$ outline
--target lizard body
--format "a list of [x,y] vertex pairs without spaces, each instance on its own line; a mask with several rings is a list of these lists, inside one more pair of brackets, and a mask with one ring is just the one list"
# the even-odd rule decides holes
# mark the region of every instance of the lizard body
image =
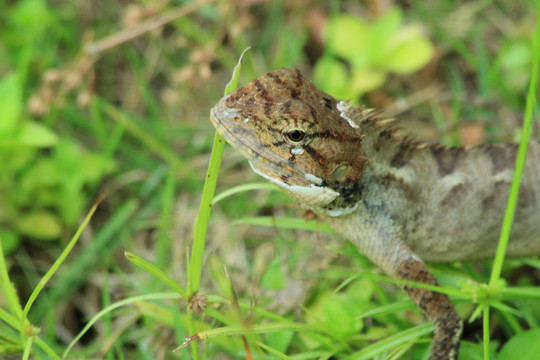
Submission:
[[[353,242],[376,264],[391,277],[437,285],[437,281],[422,262],[447,262],[488,258],[494,255],[514,169],[517,144],[502,144],[447,148],[437,144],[428,145],[399,134],[392,121],[385,119],[377,112],[340,102],[319,90],[297,70],[279,69],[267,74],[222,99],[211,111],[211,120],[225,139],[246,157],[254,171],[280,187],[303,207],[316,213],[339,233]],[[540,254],[540,140],[535,140],[530,143],[511,240],[507,252],[509,256]],[[457,359],[462,323],[448,297],[441,293],[409,286],[403,286],[408,295],[436,326],[430,360]]]

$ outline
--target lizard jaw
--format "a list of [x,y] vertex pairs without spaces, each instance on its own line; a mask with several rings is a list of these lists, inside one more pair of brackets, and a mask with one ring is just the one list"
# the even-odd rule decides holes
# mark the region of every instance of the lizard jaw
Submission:
[[[316,207],[317,208],[327,205],[333,202],[341,194],[330,188],[313,184],[313,183],[308,186],[290,185],[284,182],[276,180],[274,177],[268,175],[264,172],[260,171],[256,166],[256,162],[250,159],[249,163],[253,171],[284,190],[289,196],[301,204],[308,208]],[[305,177],[309,179],[309,176]]]

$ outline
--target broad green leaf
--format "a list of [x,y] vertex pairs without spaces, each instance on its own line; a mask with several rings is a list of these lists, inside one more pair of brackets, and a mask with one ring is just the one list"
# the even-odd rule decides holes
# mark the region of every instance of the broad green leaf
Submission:
[[18,2],[11,11],[9,17],[14,25],[19,29],[23,29],[25,30],[21,35],[23,39],[30,40],[34,37],[43,36],[45,28],[52,23],[54,19],[49,11],[45,0],[24,0]]
[[402,74],[410,73],[418,70],[429,62],[433,56],[434,50],[432,45],[428,40],[423,37],[418,29],[414,27],[410,27],[402,30],[401,35],[392,51],[388,55],[379,65],[391,71]]
[[15,132],[21,112],[22,98],[20,86],[17,76],[14,74],[10,74],[2,79],[0,82],[0,141],[7,138],[10,138]]
[[58,238],[61,234],[62,228],[58,217],[51,213],[43,211],[38,211],[36,212],[20,215],[16,222],[16,227],[19,232],[25,235],[41,240],[50,240]]
[[291,343],[294,338],[295,333],[292,331],[284,331],[282,332],[274,332],[265,334],[266,344],[277,351],[285,353],[287,349]]
[[388,56],[388,50],[391,45],[391,40],[399,33],[402,22],[402,12],[398,7],[392,10],[387,12],[376,20],[372,25],[370,42],[368,51],[371,55],[371,59],[378,59]]
[[314,68],[314,82],[326,92],[339,99],[347,99],[351,97],[351,95],[348,90],[349,82],[350,80],[344,65],[337,60],[326,56],[317,62]]
[[330,48],[331,52],[340,57],[350,60],[355,59],[359,53],[367,54],[370,46],[370,30],[369,26],[357,17],[350,15],[342,15],[332,19],[328,22],[325,29],[326,45]]
[[527,331],[518,334],[513,337],[505,344],[498,357],[498,360],[513,360],[519,358],[519,360],[535,360],[540,359],[540,342],[538,341],[540,338],[540,329],[535,329]]
[[49,147],[55,145],[58,140],[57,136],[53,131],[46,127],[36,122],[29,121],[24,123],[17,133],[13,140],[13,144],[21,146],[42,147]]
[[20,243],[20,239],[19,235],[15,232],[7,230],[0,230],[0,245],[2,248],[5,255],[9,255],[11,253],[18,247]]
[[353,97],[357,97],[369,91],[376,89],[382,85],[386,79],[387,75],[385,71],[380,70],[373,68],[364,68],[360,69],[354,69],[353,71],[352,78],[348,81],[350,81],[350,87],[351,93]]
[[264,288],[276,290],[284,289],[286,281],[281,266],[281,261],[276,258],[270,265],[263,276],[261,282],[261,284]]
[[321,327],[330,330],[335,336],[342,337],[350,336],[358,333],[363,327],[362,313],[370,309],[369,299],[373,292],[373,284],[367,279],[360,279],[349,286],[343,291],[338,293],[334,292],[326,292],[318,296],[308,310],[306,317],[307,323],[317,323]]

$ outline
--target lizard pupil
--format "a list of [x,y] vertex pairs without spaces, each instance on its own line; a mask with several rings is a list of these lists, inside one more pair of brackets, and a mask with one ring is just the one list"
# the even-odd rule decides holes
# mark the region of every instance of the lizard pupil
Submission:
[[304,139],[305,135],[305,132],[296,129],[291,131],[290,130],[287,134],[287,136],[291,141],[295,142],[298,142]]

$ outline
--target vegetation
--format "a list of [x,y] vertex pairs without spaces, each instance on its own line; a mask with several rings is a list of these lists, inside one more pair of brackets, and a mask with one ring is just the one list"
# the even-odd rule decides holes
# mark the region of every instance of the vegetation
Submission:
[[[403,293],[348,242],[338,239],[327,227],[296,208],[285,196],[255,176],[238,153],[226,148],[219,172],[220,153],[215,151],[207,174],[214,131],[208,119],[209,108],[221,97],[244,48],[251,46],[227,91],[279,66],[297,67],[334,95],[383,109],[420,137],[450,145],[519,140],[524,112],[530,121],[538,92],[527,86],[538,70],[538,25],[539,5],[534,0],[460,1],[259,1],[239,0],[63,2],[39,0],[8,0],[0,3],[0,322],[0,355],[28,358],[185,359],[425,359],[429,350],[431,327]],[[513,359],[519,350],[521,359],[540,359],[539,258],[528,258],[497,261],[492,275],[492,261],[431,266],[467,321],[460,359]],[[204,179],[217,180],[217,198],[213,196],[213,184]],[[173,353],[190,336],[184,347]]]

